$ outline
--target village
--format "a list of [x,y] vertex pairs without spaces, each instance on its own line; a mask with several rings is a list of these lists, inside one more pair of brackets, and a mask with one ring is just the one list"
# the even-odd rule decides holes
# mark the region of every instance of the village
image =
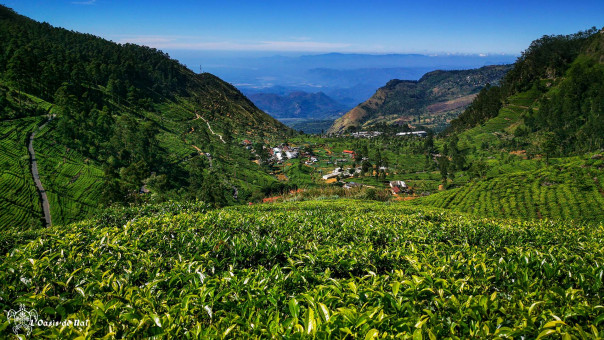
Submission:
[[[394,174],[387,164],[381,164],[381,160],[370,159],[367,155],[361,157],[352,150],[345,149],[341,150],[324,144],[298,144],[291,142],[285,142],[275,145],[262,145],[262,150],[255,150],[260,146],[244,139],[243,146],[254,154],[257,164],[263,164],[269,168],[270,174],[279,180],[286,182],[295,178],[297,183],[303,183],[309,186],[333,185],[348,189],[365,187],[383,189],[388,188],[393,196],[406,195],[413,195],[415,190],[399,175]],[[350,137],[370,139],[382,135],[380,131],[363,131],[350,134]],[[396,136],[427,137],[427,131],[400,132]]]

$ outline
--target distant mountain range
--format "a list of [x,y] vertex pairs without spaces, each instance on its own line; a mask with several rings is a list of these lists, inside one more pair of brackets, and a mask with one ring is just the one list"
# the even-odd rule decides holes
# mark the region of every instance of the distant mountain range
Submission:
[[452,119],[456,117],[469,105],[480,90],[487,84],[495,84],[511,69],[511,65],[485,66],[479,69],[450,71],[434,71],[426,74],[418,81],[392,79],[384,86],[377,90],[373,96],[335,121],[328,131],[330,133],[340,133],[352,129],[367,129],[377,124],[418,124],[438,128],[443,128]]
[[229,54],[221,55],[210,55],[193,51],[173,50],[169,54],[195,70],[201,69],[205,72],[210,72],[231,83],[248,95],[250,91],[267,93],[284,94],[297,91],[312,93],[320,92],[349,107],[353,107],[366,100],[380,87],[392,79],[419,80],[425,73],[435,70],[457,70],[478,68],[483,66],[513,63],[518,56],[512,55],[449,55],[393,54],[380,55],[368,54],[348,54],[336,53],[294,56],[242,57],[238,55]]
[[262,110],[277,119],[284,118],[324,119],[336,118],[344,114],[349,108],[331,98],[322,92],[314,93],[309,93],[301,91],[296,91],[286,95],[282,95],[271,93],[253,93],[248,95],[249,99]]

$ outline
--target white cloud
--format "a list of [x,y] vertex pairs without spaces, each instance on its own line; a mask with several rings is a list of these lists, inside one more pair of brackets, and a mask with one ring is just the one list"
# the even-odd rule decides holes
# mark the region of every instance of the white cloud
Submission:
[[320,42],[308,40],[296,39],[293,41],[248,41],[244,42],[222,41],[202,41],[197,38],[188,36],[166,36],[141,35],[137,36],[122,36],[116,42],[123,43],[132,43],[139,44],[161,49],[178,49],[201,50],[247,51],[293,51],[320,52],[349,49],[352,45],[345,43]]

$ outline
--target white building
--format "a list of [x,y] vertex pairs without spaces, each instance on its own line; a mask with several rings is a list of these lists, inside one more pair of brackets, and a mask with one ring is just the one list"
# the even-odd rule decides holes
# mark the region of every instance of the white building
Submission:
[[401,132],[396,134],[396,136],[414,136],[421,137],[425,137],[429,134],[425,131],[415,131],[413,132]]

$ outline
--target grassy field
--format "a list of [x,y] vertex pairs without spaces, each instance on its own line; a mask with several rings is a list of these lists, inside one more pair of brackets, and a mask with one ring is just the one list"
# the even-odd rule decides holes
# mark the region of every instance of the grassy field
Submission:
[[[601,337],[604,324],[604,288],[602,280],[604,257],[604,225],[544,221],[526,222],[479,218],[433,208],[352,200],[322,201],[232,207],[210,211],[204,204],[170,205],[108,212],[93,220],[41,230],[36,241],[14,244],[0,263],[0,308],[7,310],[21,303],[40,312],[40,319],[59,320],[73,319],[90,320],[89,327],[33,328],[32,337],[72,338],[77,337],[140,338],[159,335],[177,338],[428,338],[535,338],[545,336],[593,339]],[[0,331],[10,335],[5,315],[0,313]]]
[[0,231],[11,229],[28,229],[42,227],[43,223],[41,207],[38,193],[31,174],[30,161],[27,146],[29,135],[42,122],[42,118],[22,118],[9,121],[0,121]]

